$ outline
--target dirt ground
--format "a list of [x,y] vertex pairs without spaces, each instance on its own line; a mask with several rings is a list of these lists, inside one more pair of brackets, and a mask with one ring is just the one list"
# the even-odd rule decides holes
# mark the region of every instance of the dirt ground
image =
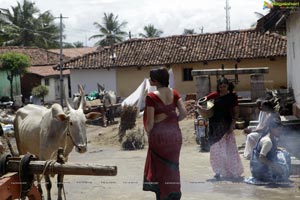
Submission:
[[[138,200],[154,200],[156,196],[151,192],[146,192],[142,191],[142,184],[144,163],[146,158],[147,146],[143,150],[123,151],[118,140],[118,131],[119,123],[106,127],[91,125],[87,125],[88,143],[88,152],[84,154],[79,154],[74,151],[69,155],[69,163],[96,165],[117,166],[118,171],[116,176],[65,176],[65,191],[66,199],[71,199],[78,200],[82,199],[91,200],[119,200],[123,199]],[[199,152],[199,145],[196,144],[194,130],[194,119],[184,119],[180,124],[183,136],[183,144],[180,159],[180,164],[182,195],[182,200],[215,199],[231,200],[234,199],[252,200],[269,199],[300,199],[299,184],[299,176],[291,176],[289,185],[283,185],[271,186],[267,185],[257,186],[244,183],[243,179],[235,180],[228,180],[214,181],[213,174],[209,161],[209,153],[205,153]],[[241,146],[244,142],[245,138],[241,130],[235,130],[237,146]],[[244,177],[250,176],[249,161],[241,157],[244,168]],[[56,184],[53,184],[52,196],[55,200],[57,193]],[[137,120],[137,127],[142,128],[142,121],[140,117]]]
[[[103,145],[108,146],[115,146],[120,147],[120,143],[118,140],[118,133],[119,123],[105,127],[88,125],[88,134],[89,142],[92,144],[103,146]],[[189,118],[184,120],[180,122],[180,126],[182,131],[183,139],[183,145],[195,145],[196,143],[195,139],[193,119],[191,117]],[[143,128],[142,119],[141,117],[138,117],[136,121],[136,125],[135,129],[140,129],[143,133]],[[115,118],[116,122],[119,122],[120,118]]]
[[[117,166],[118,170],[118,174],[112,177],[106,176],[99,177],[93,176],[67,176],[65,180],[66,182],[65,187],[67,199],[82,199],[117,200],[121,199],[142,200],[152,200],[156,198],[152,192],[146,192],[142,191],[142,183],[143,171],[147,148],[141,150],[129,151],[122,150],[118,138],[118,124],[104,128],[92,125],[88,125],[89,151],[84,155],[72,152],[70,156],[70,162],[75,162]],[[215,199],[247,199],[251,200],[264,199],[300,199],[300,193],[298,188],[299,182],[299,176],[291,176],[291,184],[278,186],[257,186],[246,184],[242,180],[229,180],[215,181],[213,177],[213,172],[211,169],[209,161],[209,153],[203,153],[199,152],[199,145],[196,144],[194,130],[194,119],[190,118],[180,122],[183,138],[183,143],[180,160],[180,164],[182,191],[182,200]],[[245,137],[241,130],[235,129],[237,146],[241,146],[245,142]],[[241,157],[244,168],[244,172],[243,177],[250,177],[249,161]],[[142,121],[140,117],[137,120],[137,127],[142,128]]]

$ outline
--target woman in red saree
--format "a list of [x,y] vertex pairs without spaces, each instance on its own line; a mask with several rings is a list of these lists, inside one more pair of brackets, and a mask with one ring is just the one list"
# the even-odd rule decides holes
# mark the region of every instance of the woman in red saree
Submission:
[[[186,117],[187,113],[182,100],[176,90],[169,88],[169,75],[166,68],[161,68],[157,69],[150,70],[150,85],[158,87],[156,91],[147,94],[146,99],[146,105],[144,113],[144,127],[147,133],[149,145],[144,170],[144,179],[143,190],[155,192],[157,200],[179,200],[181,197],[179,163],[179,159],[182,142],[182,137],[178,122]],[[177,107],[178,112],[175,111]]]

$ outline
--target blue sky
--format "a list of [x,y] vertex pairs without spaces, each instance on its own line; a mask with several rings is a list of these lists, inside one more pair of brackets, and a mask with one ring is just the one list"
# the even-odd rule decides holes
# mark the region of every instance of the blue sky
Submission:
[[[87,39],[98,32],[93,23],[96,22],[101,23],[104,12],[111,12],[118,16],[119,20],[128,22],[125,31],[131,31],[133,37],[138,37],[139,33],[143,32],[143,27],[151,23],[157,28],[163,31],[163,36],[177,35],[182,34],[184,28],[193,29],[200,34],[202,26],[205,33],[224,31],[226,29],[225,10],[225,6],[226,0],[32,0],[42,12],[50,10],[53,15],[59,17],[61,13],[66,18],[62,21],[65,25],[65,33],[66,37],[65,42],[73,42],[80,41],[89,46],[93,46],[96,41]],[[229,0],[230,10],[230,24],[231,30],[248,29],[258,19],[254,12],[259,12],[264,14],[268,11],[263,10],[263,0]],[[0,4],[1,8],[8,8],[17,4],[17,0],[0,0]],[[59,24],[59,19],[56,20]]]

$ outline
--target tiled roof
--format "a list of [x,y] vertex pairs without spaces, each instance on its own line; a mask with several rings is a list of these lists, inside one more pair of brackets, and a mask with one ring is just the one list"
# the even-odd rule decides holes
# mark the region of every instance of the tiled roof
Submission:
[[112,54],[110,47],[99,49],[100,50],[85,55],[81,57],[73,58],[63,64],[65,69],[91,69],[115,67],[148,66],[166,65],[171,64],[187,63],[204,62],[218,60],[247,59],[264,58],[279,56],[286,56],[286,40],[283,36],[275,34],[264,34],[251,30],[246,30],[242,31],[233,31],[213,33],[192,35],[183,35],[160,38],[140,39],[134,39],[119,43],[114,45],[113,49],[116,56],[115,59],[110,58]]
[[[74,58],[97,50],[97,47],[85,47],[83,48],[67,48],[62,50],[63,55],[68,56],[66,57]],[[49,49],[49,51],[59,54],[60,53],[60,49]]]
[[[33,67],[29,67],[28,72],[34,74],[44,77],[51,76],[55,76],[60,75],[60,71],[59,70],[55,70],[54,71],[53,66],[31,66]],[[62,73],[64,75],[68,75],[70,74],[70,70],[63,70]]]
[[[57,53],[51,52],[41,48],[30,47],[12,46],[7,46],[3,47],[0,47],[0,54],[10,52],[15,52],[24,54],[29,56],[30,57],[30,61],[32,66],[52,65],[57,65],[55,64],[59,63],[59,54]],[[64,60],[68,60],[69,58],[65,56],[63,56],[63,57]]]
[[[41,76],[45,77],[47,76],[60,75],[59,71],[53,69],[53,65],[55,65],[59,63],[60,56],[59,53],[59,48],[57,53],[53,51],[47,50],[41,48],[31,47],[11,46],[7,46],[5,47],[0,47],[0,54],[10,52],[15,52],[24,54],[29,56],[30,58],[31,65],[28,69],[28,72],[31,73]],[[67,75],[70,74],[70,70],[63,70],[63,75]],[[64,60],[68,60],[70,57],[64,55],[63,58]]]

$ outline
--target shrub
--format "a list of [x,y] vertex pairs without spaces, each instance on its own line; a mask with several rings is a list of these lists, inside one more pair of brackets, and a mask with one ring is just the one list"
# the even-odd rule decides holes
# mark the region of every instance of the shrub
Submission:
[[49,92],[48,87],[44,85],[40,85],[38,86],[37,86],[33,88],[31,94],[32,92],[32,95],[37,97],[42,98],[42,102],[44,103],[44,96],[46,96]]

